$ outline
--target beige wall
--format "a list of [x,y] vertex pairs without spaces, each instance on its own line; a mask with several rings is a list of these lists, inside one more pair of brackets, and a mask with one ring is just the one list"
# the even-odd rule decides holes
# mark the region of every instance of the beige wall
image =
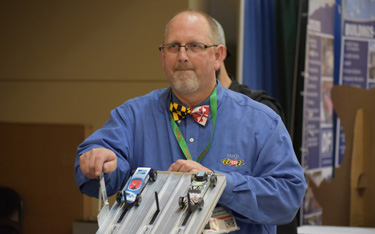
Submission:
[[136,1],[79,1],[71,0],[59,1],[38,0],[34,1],[0,1],[0,121],[22,122],[77,123],[92,124],[94,129],[101,127],[108,118],[110,110],[130,98],[144,94],[152,90],[169,86],[163,74],[157,48],[162,42],[163,27],[169,18],[177,12],[188,7],[188,1],[161,0],[157,1],[146,0]]

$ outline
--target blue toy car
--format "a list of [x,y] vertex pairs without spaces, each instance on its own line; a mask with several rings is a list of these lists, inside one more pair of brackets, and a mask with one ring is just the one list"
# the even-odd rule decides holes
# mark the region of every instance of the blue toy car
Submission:
[[141,202],[141,194],[143,190],[149,181],[155,181],[157,178],[157,171],[153,169],[146,167],[138,167],[133,174],[124,188],[124,189],[118,192],[117,195],[116,199],[119,204],[123,204],[124,203],[129,207],[133,205],[139,206]]

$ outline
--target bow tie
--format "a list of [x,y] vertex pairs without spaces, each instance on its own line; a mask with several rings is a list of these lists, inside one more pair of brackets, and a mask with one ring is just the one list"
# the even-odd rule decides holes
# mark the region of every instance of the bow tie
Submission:
[[209,110],[209,106],[207,105],[195,107],[196,108],[191,109],[177,103],[171,102],[170,105],[170,110],[172,114],[174,120],[176,121],[180,119],[184,118],[189,114],[191,114],[196,122],[204,126],[205,126],[208,118]]

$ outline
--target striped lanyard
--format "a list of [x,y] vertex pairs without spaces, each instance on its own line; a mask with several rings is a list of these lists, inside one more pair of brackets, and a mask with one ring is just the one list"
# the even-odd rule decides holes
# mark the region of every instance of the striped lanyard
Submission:
[[[216,86],[214,90],[211,94],[210,97],[210,103],[212,115],[213,122],[212,123],[212,132],[210,141],[208,145],[199,156],[196,161],[200,162],[207,153],[211,146],[216,122],[217,110],[217,93]],[[193,160],[185,140],[180,130],[174,120],[171,113],[170,112],[171,125],[175,136],[182,151],[187,159],[188,160]]]

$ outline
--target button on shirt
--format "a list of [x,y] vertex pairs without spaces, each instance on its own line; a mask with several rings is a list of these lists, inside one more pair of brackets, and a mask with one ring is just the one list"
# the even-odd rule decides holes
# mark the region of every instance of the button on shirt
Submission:
[[[294,153],[289,135],[279,116],[272,110],[264,105],[256,102],[246,96],[223,88],[218,81],[217,90],[218,108],[216,126],[210,150],[200,163],[220,174],[225,174],[227,183],[219,203],[235,217],[240,230],[233,233],[276,233],[276,225],[290,222],[301,204],[306,188],[303,172]],[[90,180],[83,175],[79,167],[79,156],[93,148],[104,147],[114,151],[118,157],[118,167],[114,172],[105,176],[107,187],[107,192],[110,196],[123,188],[130,175],[131,169],[142,166],[164,171],[176,160],[185,158],[174,136],[170,122],[169,105],[171,88],[154,91],[146,95],[129,100],[111,112],[111,117],[105,125],[90,136],[78,147],[75,165],[75,178],[77,186],[82,192],[90,196],[98,196],[98,180]],[[196,123],[190,115],[182,120],[178,126],[187,142],[191,154],[194,160],[203,151],[210,141],[212,129],[212,117],[210,113],[206,126],[202,126]],[[201,104],[209,104],[209,98]]]
[[[212,131],[212,115],[210,110],[207,123],[205,126],[198,124],[194,119],[192,115],[188,115],[183,119],[176,121],[177,125],[181,132],[188,146],[191,156],[195,161],[203,151],[208,145],[211,137]],[[173,93],[172,94],[172,101],[177,103],[183,105]],[[205,105],[210,105],[210,100],[209,98],[202,103],[198,106]],[[186,159],[183,154],[184,159]],[[180,151],[182,154],[181,150]]]

